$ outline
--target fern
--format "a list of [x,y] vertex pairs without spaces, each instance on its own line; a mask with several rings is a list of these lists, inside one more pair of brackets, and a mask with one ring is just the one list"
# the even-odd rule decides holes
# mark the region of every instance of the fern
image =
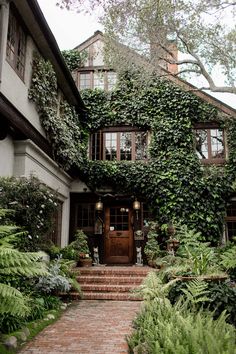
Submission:
[[[15,288],[2,282],[3,276],[20,276],[29,277],[47,274],[46,265],[40,261],[41,257],[41,253],[23,253],[13,248],[11,241],[15,239],[17,234],[15,233],[17,229],[19,235],[20,230],[14,226],[10,225],[0,225],[0,314],[6,314],[24,316],[28,313],[29,309],[27,298]],[[3,217],[6,215],[6,211],[0,208],[0,216]]]
[[186,295],[187,301],[193,305],[205,302],[209,302],[211,301],[209,297],[206,296],[211,292],[209,292],[207,283],[201,280],[193,280],[186,285],[187,289],[183,288],[181,289],[184,294]]
[[235,245],[230,248],[231,249],[226,250],[223,254],[222,253],[220,257],[221,259],[220,264],[227,270],[233,269],[236,268],[236,245]]

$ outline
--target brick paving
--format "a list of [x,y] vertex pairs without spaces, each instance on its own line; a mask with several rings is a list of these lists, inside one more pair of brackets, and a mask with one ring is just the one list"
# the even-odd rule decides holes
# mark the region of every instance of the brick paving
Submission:
[[47,327],[36,337],[21,350],[19,354],[56,354],[60,353],[67,354],[121,354],[128,353],[128,347],[125,338],[132,330],[132,321],[140,308],[142,302],[134,301],[114,301],[92,300],[81,300],[69,308],[56,323]]

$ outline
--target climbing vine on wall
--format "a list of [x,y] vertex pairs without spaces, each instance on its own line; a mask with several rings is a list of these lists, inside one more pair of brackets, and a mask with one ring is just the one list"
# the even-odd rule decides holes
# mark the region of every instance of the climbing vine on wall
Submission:
[[149,129],[152,133],[151,143],[149,151],[150,157],[150,162],[102,161],[91,161],[84,167],[83,172],[84,179],[93,190],[107,184],[118,191],[130,193],[146,200],[160,224],[167,223],[171,221],[184,223],[202,232],[206,239],[217,242],[221,237],[226,209],[226,203],[232,190],[232,182],[235,178],[235,152],[229,152],[229,164],[219,167],[203,167],[195,154],[193,128],[195,122],[217,122],[219,126],[226,129],[230,138],[232,151],[236,151],[236,125],[233,119],[219,114],[216,108],[203,101],[191,93],[183,91],[170,82],[164,81],[154,81],[148,86],[141,87],[127,77],[120,83],[115,91],[107,93],[99,90],[86,90],[81,93],[88,110],[88,118],[86,122],[86,128],[91,132],[107,126],[115,126],[124,125],[135,126],[141,129]]
[[[46,102],[46,111],[39,106],[43,124],[54,146],[59,148],[56,156],[59,160],[66,161],[65,167],[76,165],[80,170],[80,178],[84,180],[92,190],[104,186],[110,186],[116,191],[129,193],[145,200],[151,208],[158,222],[162,224],[171,221],[184,223],[202,232],[206,239],[216,242],[221,238],[226,208],[226,202],[232,190],[232,183],[235,179],[236,173],[236,124],[233,118],[218,113],[217,109],[197,97],[191,93],[183,91],[172,83],[162,80],[154,80],[148,85],[143,86],[125,74],[113,92],[105,92],[98,89],[92,90],[84,90],[81,94],[88,111],[86,118],[83,122],[79,122],[72,109],[63,119],[67,122],[62,130],[61,123],[55,117],[55,77],[47,76],[48,64],[38,62],[35,70],[30,95],[37,102]],[[122,125],[133,126],[151,131],[151,141],[149,152],[150,160],[146,162],[134,161],[91,161],[85,157],[85,152],[89,134],[104,127]],[[227,131],[229,151],[228,163],[220,167],[203,167],[197,157],[194,148],[193,124],[198,122],[216,122]]]
[[82,142],[82,133],[78,114],[73,106],[70,105],[64,98],[58,87],[56,75],[51,64],[43,59],[39,54],[35,53],[33,67],[32,84],[29,93],[29,98],[35,102],[37,107],[42,125],[51,144],[55,158],[61,167],[62,166],[66,171],[74,164],[79,164],[86,153],[84,145]]

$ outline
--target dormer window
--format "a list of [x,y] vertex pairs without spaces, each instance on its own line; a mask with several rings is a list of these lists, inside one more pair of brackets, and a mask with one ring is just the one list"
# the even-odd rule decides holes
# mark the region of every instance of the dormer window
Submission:
[[90,158],[93,160],[103,160],[112,161],[116,160],[121,161],[127,160],[125,161],[143,160],[147,159],[148,133],[147,131],[133,130],[129,129],[125,127],[125,128],[118,130],[114,130],[114,128],[106,129],[98,132],[91,135],[90,148]]
[[202,126],[196,127],[195,132],[195,144],[196,152],[199,158],[202,162],[209,163],[219,163],[224,161],[225,157],[225,145],[224,130],[216,126]]

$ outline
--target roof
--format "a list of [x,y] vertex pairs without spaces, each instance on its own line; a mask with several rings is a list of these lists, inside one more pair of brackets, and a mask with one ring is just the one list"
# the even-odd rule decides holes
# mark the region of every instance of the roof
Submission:
[[70,72],[66,64],[56,41],[36,0],[14,0],[14,3],[19,13],[23,19],[26,26],[30,34],[38,48],[43,57],[51,62],[53,66],[56,73],[58,82],[60,87],[69,103],[75,106],[77,110],[83,111],[86,110],[85,106],[74,81]]
[[[161,67],[161,71],[162,71],[167,78],[168,79],[173,82],[184,90],[192,92],[192,93],[200,98],[216,107],[218,109],[227,114],[231,115],[236,116],[236,110],[225,103],[207,93],[203,91],[202,91],[195,86],[188,82],[171,73],[165,69]],[[100,31],[95,31],[93,35],[91,36],[86,40],[74,48],[80,51],[84,49],[104,36],[102,32]],[[134,50],[129,48],[125,45],[119,43],[121,46],[130,52],[130,51],[134,52]],[[144,57],[139,54],[135,52],[135,55],[139,56],[142,61],[147,59],[144,58]]]

